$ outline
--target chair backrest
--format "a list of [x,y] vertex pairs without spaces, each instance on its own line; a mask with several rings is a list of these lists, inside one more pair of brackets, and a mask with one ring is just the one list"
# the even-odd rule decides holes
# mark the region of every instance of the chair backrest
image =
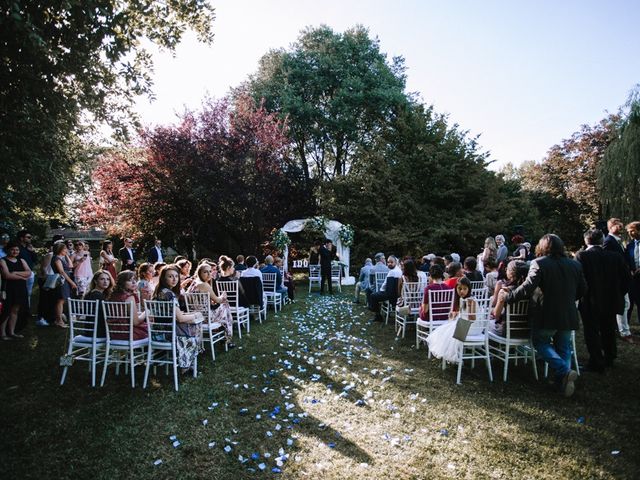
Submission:
[[422,282],[404,282],[402,286],[402,290],[401,294],[404,301],[405,306],[409,306],[413,311],[418,311],[421,305],[423,299],[423,295],[424,289]]
[[227,280],[225,281],[217,281],[220,296],[225,291],[227,295],[227,300],[230,307],[235,308],[239,307],[239,280]]
[[97,324],[99,309],[99,300],[88,300],[74,299],[68,298],[69,314],[69,318],[70,338],[80,335],[88,337],[95,337],[97,330]]
[[479,335],[484,333],[489,323],[490,309],[490,300],[487,296],[479,298],[474,298],[475,302],[475,319],[469,330],[468,335]]
[[485,287],[484,279],[480,281],[471,281],[471,290],[478,289]]
[[175,327],[176,323],[175,308],[175,301],[162,301],[144,300],[145,306],[147,313],[147,321],[149,332],[149,337],[153,340],[158,338],[162,338],[167,342],[171,341],[175,346]]
[[530,328],[528,318],[528,312],[529,300],[523,300],[512,304],[509,304],[507,308],[506,325],[505,333],[506,338],[529,338],[530,334]]
[[275,293],[277,285],[276,284],[277,278],[277,274],[275,273],[263,273],[263,286],[265,291]]
[[320,281],[321,277],[320,265],[309,265],[309,280],[314,279]]
[[107,338],[126,339],[133,342],[133,322],[134,308],[135,304],[132,302],[113,302],[106,301],[102,302],[106,326]]
[[375,272],[375,291],[378,292],[382,286],[388,274],[388,272]]
[[203,314],[204,319],[210,319],[211,303],[211,299],[209,293],[205,292],[192,292],[190,293],[186,293],[184,297],[185,298],[186,308],[188,313],[193,312],[199,312]]
[[455,289],[450,289],[436,290],[428,289],[429,321],[446,321],[452,309],[454,299]]
[[338,279],[341,277],[341,273],[342,267],[339,265],[333,265],[331,268],[331,275],[332,279]]
[[487,287],[483,285],[482,287],[476,288],[472,288],[471,293],[474,298],[479,299],[489,298],[489,291]]
[[258,277],[240,277],[239,281],[242,286],[240,293],[240,305],[246,307],[258,305],[261,307],[263,306],[263,285],[262,280]]

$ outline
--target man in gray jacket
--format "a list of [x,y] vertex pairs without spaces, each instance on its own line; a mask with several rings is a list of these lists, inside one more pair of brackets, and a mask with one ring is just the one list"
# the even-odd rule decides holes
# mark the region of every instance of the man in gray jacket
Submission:
[[575,301],[585,296],[587,286],[580,263],[567,257],[564,244],[558,235],[546,234],[540,240],[536,248],[536,259],[531,262],[528,276],[524,283],[516,289],[508,293],[507,303],[512,303],[526,298],[530,298],[529,313],[533,340],[536,350],[543,360],[549,364],[555,372],[558,388],[567,397],[573,395],[578,372],[571,369],[572,344],[571,338],[573,330],[577,330],[579,326],[579,319]]

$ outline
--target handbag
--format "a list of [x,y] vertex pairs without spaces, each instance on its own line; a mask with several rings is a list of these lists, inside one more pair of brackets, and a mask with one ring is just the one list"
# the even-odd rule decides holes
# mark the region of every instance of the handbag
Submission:
[[43,285],[43,290],[52,290],[64,284],[64,277],[57,273],[47,275],[47,276]]
[[465,319],[459,316],[456,322],[456,327],[453,334],[453,338],[464,342],[465,341],[473,321]]

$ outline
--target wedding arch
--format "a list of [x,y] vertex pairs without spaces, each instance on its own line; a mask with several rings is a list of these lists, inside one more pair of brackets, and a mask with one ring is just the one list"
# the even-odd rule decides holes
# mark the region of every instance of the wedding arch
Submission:
[[[350,246],[345,244],[341,237],[341,230],[344,231],[344,225],[338,221],[332,220],[323,220],[319,224],[323,226],[323,233],[326,238],[332,241],[336,248],[336,252],[343,270],[342,281],[342,285],[351,285],[355,284],[355,278],[349,275],[350,255]],[[300,232],[306,228],[310,222],[318,222],[318,217],[308,219],[296,219],[288,222],[280,229],[287,233],[295,233]],[[283,265],[286,270],[288,267],[288,244],[283,247]]]

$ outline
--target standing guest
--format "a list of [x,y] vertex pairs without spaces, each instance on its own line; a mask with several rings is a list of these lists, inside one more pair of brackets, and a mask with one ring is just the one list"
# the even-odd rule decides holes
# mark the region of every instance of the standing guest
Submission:
[[91,264],[91,258],[88,251],[85,247],[84,241],[76,241],[74,245],[74,251],[71,257],[73,266],[74,276],[74,280],[77,286],[77,294],[80,298],[83,296],[93,275]]
[[177,362],[183,374],[194,368],[196,359],[200,350],[201,329],[202,315],[200,312],[186,313],[186,304],[180,290],[180,269],[175,265],[167,265],[162,269],[159,281],[153,296],[154,300],[173,302],[175,306],[176,322],[176,336]]
[[489,293],[493,294],[496,285],[498,280],[498,275],[496,259],[490,257],[485,263],[485,285],[487,288]]
[[[442,266],[438,264],[433,264],[430,269],[429,274],[429,284],[425,287],[423,299],[419,314],[420,318],[425,321],[429,319],[429,291],[434,290],[445,290],[453,288],[444,283],[444,270]],[[448,317],[448,312],[444,313],[440,313],[434,314],[434,320],[446,320]]]
[[464,261],[463,275],[471,281],[483,281],[484,278],[481,272],[477,268],[477,261],[475,257],[467,257]]
[[263,277],[262,276],[262,272],[257,268],[258,262],[256,256],[249,256],[246,260],[246,264],[247,268],[241,272],[241,277],[258,277],[262,281]]
[[0,236],[0,259],[6,257],[7,255],[6,250],[5,250],[10,238],[9,234],[3,232]]
[[447,278],[445,281],[446,284],[452,288],[455,288],[460,277],[464,277],[464,274],[462,266],[459,262],[450,262],[445,271]]
[[119,257],[121,261],[121,271],[129,270],[135,272],[136,268],[135,250],[132,248],[133,242],[131,238],[124,238],[124,247],[119,250]]
[[518,261],[515,260],[508,263],[506,270],[506,280],[497,281],[495,288],[495,293],[492,298],[493,308],[491,311],[492,322],[492,330],[499,335],[505,336],[506,314],[505,303],[507,299],[509,291],[514,290],[524,282],[527,276],[529,268],[526,262]]
[[460,340],[453,337],[456,327],[456,321],[459,317],[467,320],[474,321],[476,317],[476,312],[477,306],[471,292],[471,284],[469,278],[463,277],[458,281],[455,290],[455,295],[452,310],[449,315],[449,322],[436,328],[427,338],[427,343],[431,354],[436,358],[441,358],[446,361],[452,363],[458,363],[458,352],[461,344]]
[[498,253],[498,249],[497,244],[493,237],[490,236],[485,239],[484,248],[480,258],[481,258],[483,265],[490,258],[496,258]]
[[626,228],[629,238],[626,248],[626,252],[629,265],[632,265],[631,272],[632,278],[631,278],[629,291],[630,305],[627,315],[628,320],[630,324],[634,304],[637,308],[640,319],[640,221],[635,221],[628,224]]
[[[619,254],[624,260],[629,272],[633,271],[635,266],[629,257],[626,255],[621,236],[624,231],[624,225],[619,218],[610,218],[607,222],[608,235],[605,237],[603,246],[604,250]],[[629,322],[627,315],[630,305],[628,290],[624,298],[625,304],[623,313],[616,315],[619,333],[622,341],[633,344],[634,340],[629,327]]]
[[72,265],[68,255],[68,248],[66,243],[61,242],[54,244],[53,255],[51,262],[51,267],[54,273],[60,275],[63,280],[62,284],[56,288],[54,292],[55,304],[55,325],[63,328],[67,326],[63,319],[63,313],[66,300],[78,289],[72,278],[73,272]]
[[499,266],[502,263],[507,261],[508,254],[508,250],[505,244],[505,237],[500,234],[495,237],[495,239],[497,246],[496,262]]
[[578,252],[576,258],[582,265],[584,274],[587,284],[587,294],[579,301],[579,308],[584,328],[585,343],[589,352],[589,361],[587,365],[587,369],[600,373],[604,372],[605,367],[612,367],[617,354],[616,337],[617,323],[614,317],[624,311],[624,296],[627,292],[630,279],[630,273],[623,259],[619,254],[603,250],[603,232],[599,229],[589,229],[584,235],[586,250]]
[[243,255],[238,255],[236,258],[236,262],[235,269],[237,272],[241,272],[245,270],[246,270],[247,266],[245,264],[245,259]]
[[138,282],[137,286],[140,296],[140,303],[144,308],[144,300],[151,300],[153,294],[154,286],[152,283],[154,276],[154,265],[145,262],[139,266],[138,271]]
[[320,294],[322,295],[324,291],[325,282],[328,283],[328,290],[329,294],[333,293],[332,289],[331,270],[332,252],[331,254],[332,243],[330,239],[325,239],[324,243],[319,249],[320,266],[321,278],[321,287]]
[[117,261],[113,253],[113,243],[109,240],[103,241],[102,249],[100,253],[100,259],[99,263],[101,269],[109,272],[114,280],[117,276],[116,269],[115,265]]
[[162,251],[162,242],[160,239],[156,238],[154,242],[154,246],[150,249],[147,255],[147,263],[154,264],[159,262],[161,263],[164,261]]
[[[146,322],[146,312],[141,311],[140,300],[138,293],[135,271],[123,270],[118,275],[113,291],[108,300],[114,302],[121,302],[130,303],[133,311],[133,340],[141,340],[148,337],[148,328]],[[129,340],[129,334],[128,327],[121,326],[117,326],[115,331],[110,331],[111,338],[117,340]],[[120,323],[123,320],[117,319]]]
[[319,251],[321,247],[321,242],[317,240],[315,240],[313,245],[310,249],[309,254],[309,265],[317,265],[321,262],[320,261]]
[[53,255],[53,244],[47,244],[48,252],[44,255],[39,263],[38,274],[39,297],[38,304],[36,326],[44,327],[48,326],[55,321],[55,305],[54,290],[47,290],[43,288],[48,275],[53,275],[54,273],[51,267],[51,262]]
[[587,287],[580,263],[567,257],[564,244],[558,235],[546,234],[540,240],[536,248],[536,259],[531,262],[529,273],[524,283],[515,290],[508,292],[507,303],[512,303],[530,297],[529,319],[532,326],[532,336],[535,348],[544,361],[548,363],[555,372],[555,378],[558,389],[567,397],[574,395],[577,372],[571,369],[572,341],[572,332],[579,327],[578,313],[576,307],[576,301],[584,295]]
[[108,300],[114,288],[114,281],[109,272],[102,270],[98,270],[93,276],[87,288],[87,291],[84,296],[84,300],[99,301],[98,308],[98,320],[96,332],[96,338],[106,338],[106,327],[102,302]]
[[365,261],[364,265],[361,269],[358,281],[355,287],[355,294],[354,303],[359,303],[360,292],[364,290],[365,291],[370,288],[369,277],[370,279],[370,271],[373,266],[372,260],[368,257]]
[[32,234],[27,230],[22,230],[17,233],[17,238],[20,249],[19,257],[25,260],[31,272],[31,277],[27,281],[27,291],[29,306],[31,305],[31,298],[35,277],[35,268],[37,264],[37,255],[32,244]]
[[528,253],[525,244],[524,237],[520,235],[514,235],[511,240],[512,245],[513,244],[517,246],[513,253],[513,256],[509,257],[509,260],[516,260],[527,261],[527,257]]
[[32,273],[26,261],[20,257],[20,248],[19,244],[12,242],[8,242],[5,247],[6,256],[0,260],[0,269],[2,276],[6,297],[3,303],[3,308],[2,317],[0,317],[0,338],[3,340],[12,340],[16,338],[23,338],[23,336],[15,332],[19,314],[29,309],[28,298],[27,283],[28,279],[32,277]]

